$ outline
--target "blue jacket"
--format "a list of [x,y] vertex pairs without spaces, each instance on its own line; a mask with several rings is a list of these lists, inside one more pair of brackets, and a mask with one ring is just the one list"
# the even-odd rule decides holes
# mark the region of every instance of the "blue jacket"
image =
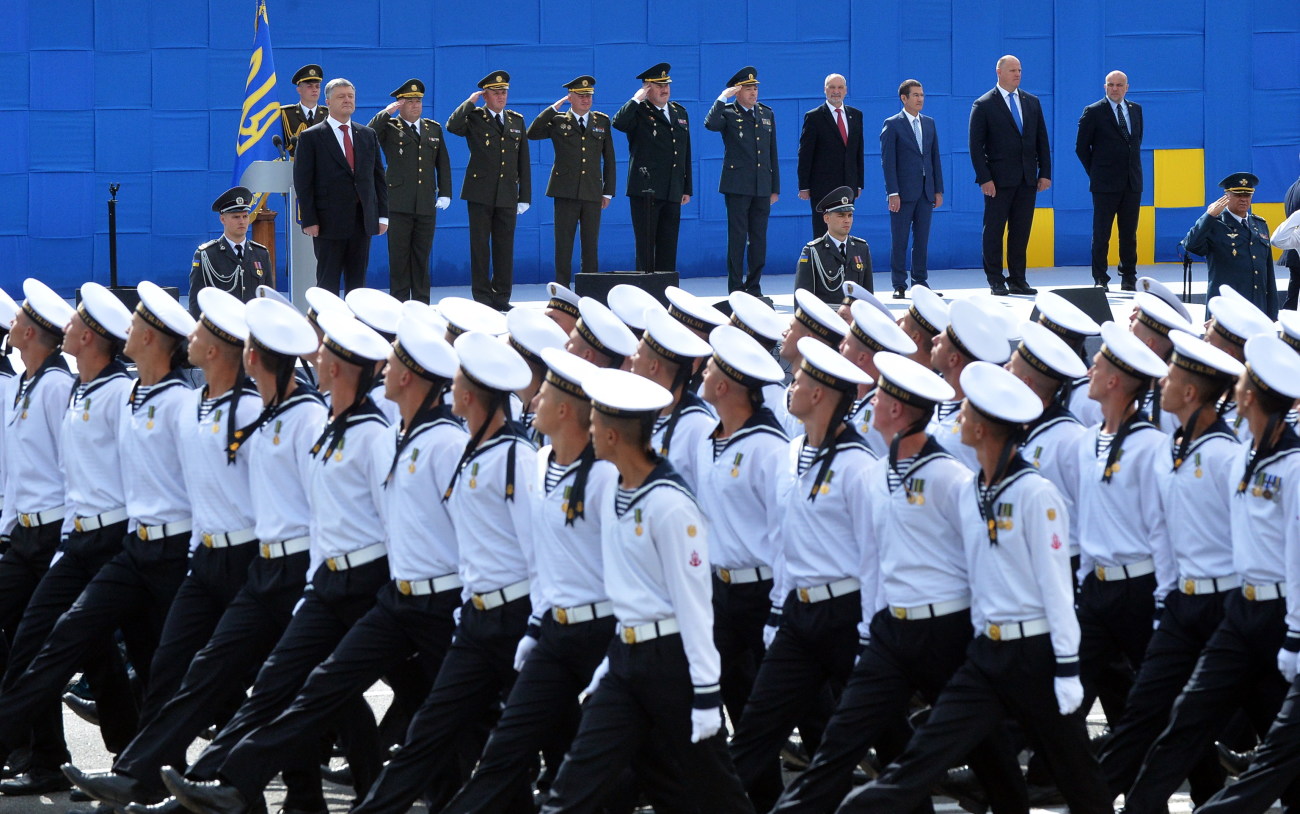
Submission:
[[929,201],[935,200],[936,194],[943,194],[944,190],[936,127],[933,119],[923,114],[920,116],[924,151],[918,148],[914,132],[906,115],[902,111],[884,120],[880,136],[886,195],[899,194],[902,201],[913,201],[923,197]]

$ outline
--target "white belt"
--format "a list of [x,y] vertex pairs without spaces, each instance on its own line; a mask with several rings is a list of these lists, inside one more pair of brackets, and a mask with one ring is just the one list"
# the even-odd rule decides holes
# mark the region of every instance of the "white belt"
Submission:
[[1147,559],[1126,565],[1110,566],[1096,565],[1094,573],[1099,581],[1118,581],[1153,574],[1155,570],[1155,564],[1152,558]]
[[310,547],[310,536],[301,536],[277,542],[263,542],[260,546],[260,556],[265,559],[274,559],[308,551]]
[[66,517],[66,506],[61,506],[56,508],[36,513],[21,513],[17,514],[19,523],[26,528],[33,528],[43,526],[54,522],[61,521]]
[[137,534],[141,540],[151,541],[188,533],[192,530],[192,523],[189,519],[182,521],[175,521],[167,524],[150,526],[140,524],[137,528]]
[[608,600],[567,608],[551,608],[551,614],[555,621],[562,625],[577,624],[608,617],[613,614],[612,602]]
[[454,573],[434,578],[418,580],[407,580],[399,579],[394,581],[400,594],[408,596],[423,596],[441,593],[446,591],[459,589],[463,586],[458,574]]
[[1050,633],[1050,627],[1047,619],[1041,618],[1024,622],[995,624],[990,622],[984,626],[983,634],[988,638],[994,641],[1008,641],[1042,635]]
[[530,586],[529,580],[526,579],[500,589],[480,594],[471,595],[471,601],[476,609],[482,611],[491,610],[528,595]]
[[910,607],[890,606],[890,613],[899,620],[923,620],[952,614],[969,608],[971,603],[969,599],[962,598],[943,602]]
[[386,556],[386,544],[381,542],[368,545],[344,555],[327,558],[324,565],[331,571],[338,571],[345,570],[372,562]]
[[74,528],[80,532],[89,532],[96,531],[110,525],[125,521],[128,517],[127,511],[124,507],[92,516],[78,516],[74,518]]
[[1197,578],[1185,577],[1180,580],[1180,588],[1183,593],[1189,595],[1213,594],[1223,592],[1240,587],[1242,581],[1239,575],[1233,575],[1215,578]]
[[680,631],[679,625],[674,616],[659,621],[631,627],[620,625],[618,634],[622,641],[628,644],[635,644],[674,634]]
[[204,532],[201,536],[202,545],[208,548],[220,549],[244,544],[256,540],[255,528],[251,527],[241,530],[222,533],[215,533]]
[[728,584],[745,584],[772,579],[772,571],[770,567],[763,565],[754,568],[732,569],[718,568],[716,572],[721,581]]
[[802,603],[815,603],[851,593],[860,591],[860,581],[855,578],[846,578],[828,584],[804,588],[796,588],[796,595]]
[[1245,582],[1242,586],[1242,594],[1248,601],[1268,601],[1285,597],[1287,592],[1285,583],[1271,583],[1258,585]]

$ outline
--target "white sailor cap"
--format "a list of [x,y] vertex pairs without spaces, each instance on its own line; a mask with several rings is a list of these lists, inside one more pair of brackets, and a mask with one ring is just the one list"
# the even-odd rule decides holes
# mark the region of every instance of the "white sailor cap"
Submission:
[[944,329],[952,345],[970,359],[998,364],[1005,363],[1010,356],[1010,351],[1003,322],[974,303],[967,300],[956,300],[949,307],[950,324]]
[[1039,417],[1043,409],[1042,401],[1022,380],[998,365],[977,361],[968,365],[962,370],[959,379],[965,398],[976,411],[994,421],[1005,424],[1022,425]]
[[582,380],[582,386],[590,398],[594,409],[599,412],[614,417],[640,417],[647,413],[656,414],[672,402],[672,395],[665,387],[636,374],[622,370],[597,368]]
[[1177,295],[1167,286],[1161,282],[1149,276],[1138,277],[1137,286],[1140,291],[1148,292],[1158,297],[1179,313],[1184,320],[1191,322],[1191,317],[1185,305]]
[[930,289],[926,286],[918,285],[913,285],[909,292],[911,303],[907,312],[920,327],[932,335],[936,335],[947,327],[949,319],[949,305]]
[[843,392],[856,392],[860,385],[870,385],[874,380],[863,370],[830,347],[813,337],[802,337],[798,342],[798,349],[801,355],[800,369],[817,382]]
[[403,319],[417,319],[430,325],[441,335],[445,335],[448,323],[434,307],[418,300],[402,301]]
[[387,292],[371,288],[360,288],[347,292],[344,301],[358,319],[379,333],[391,342],[395,336],[403,314],[401,302]]
[[137,283],[138,304],[135,311],[151,327],[176,338],[187,338],[193,331],[197,323],[189,312],[176,299],[155,283],[146,280]]
[[540,366],[544,364],[541,353],[544,348],[564,348],[568,338],[565,332],[551,319],[543,315],[542,311],[526,308],[516,307],[507,314],[506,321],[508,336],[507,342],[528,362]]
[[784,372],[781,366],[757,340],[739,328],[729,325],[715,327],[710,333],[709,342],[713,351],[713,361],[725,375],[749,389],[756,390],[768,384],[781,382],[784,378]]
[[582,297],[579,304],[580,317],[574,329],[592,348],[619,361],[635,353],[637,340],[630,330],[607,306],[590,297]]
[[7,293],[0,289],[0,334],[7,333],[10,329],[12,322],[21,308]]
[[257,298],[261,298],[272,299],[292,307],[293,304],[291,300],[271,286],[264,284],[259,284],[254,291]]
[[1056,292],[1042,291],[1036,297],[1035,304],[1039,312],[1038,322],[1069,342],[1078,343],[1088,336],[1100,334],[1100,325],[1077,306],[1072,303]]
[[1192,334],[1179,331],[1169,334],[1174,347],[1170,362],[1171,366],[1182,368],[1196,374],[1223,381],[1235,381],[1244,370],[1244,365],[1236,359],[1221,349]]
[[1257,335],[1250,338],[1245,344],[1246,370],[1252,383],[1265,392],[1291,400],[1300,398],[1300,356],[1293,351],[1276,335]]
[[48,332],[62,337],[64,329],[73,314],[73,308],[46,284],[35,278],[24,279],[23,287],[25,299],[21,307],[34,324]]
[[796,289],[794,296],[795,303],[794,320],[803,326],[815,337],[828,344],[838,345],[848,331],[848,325],[830,306],[805,289]]
[[1031,367],[1049,377],[1063,381],[1071,381],[1086,375],[1087,366],[1061,336],[1040,323],[1025,321],[1021,326],[1021,339],[1016,351]]
[[563,392],[580,399],[590,400],[583,387],[583,381],[594,371],[600,369],[588,361],[561,348],[549,348],[542,349],[541,356],[547,368],[545,381]]
[[716,326],[727,324],[727,317],[722,312],[699,297],[679,287],[670,285],[665,288],[665,295],[669,301],[669,314],[693,330],[706,335]]
[[322,342],[323,346],[344,361],[358,366],[362,366],[386,359],[391,347],[377,332],[354,317],[337,310],[329,310],[319,314],[317,322],[324,336]]
[[305,290],[304,297],[309,305],[306,314],[309,321],[317,324],[317,318],[323,313],[331,311],[351,316],[352,312],[343,299],[335,293],[323,288],[313,286]]
[[909,358],[889,352],[877,353],[873,361],[880,374],[877,384],[881,391],[906,404],[925,409],[932,409],[937,404],[954,398],[955,390],[936,373],[929,368]]
[[647,310],[666,310],[662,304],[643,288],[626,283],[617,285],[610,289],[607,297],[608,307],[624,323],[635,332],[643,332],[646,327],[645,317]]
[[499,341],[493,335],[479,331],[469,331],[456,337],[454,345],[461,369],[472,383],[483,389],[507,392],[513,392],[528,386],[532,379],[532,372],[520,354],[507,344]]
[[436,308],[448,324],[447,332],[453,338],[458,338],[461,334],[472,331],[498,336],[507,330],[505,316],[495,309],[477,301],[461,297],[443,297]]
[[1180,316],[1170,305],[1156,295],[1144,291],[1136,293],[1135,302],[1137,310],[1136,320],[1161,336],[1170,336],[1172,330],[1190,333],[1195,333],[1194,327]]
[[[1283,309],[1278,312],[1278,324],[1281,331],[1280,338],[1296,351],[1300,353],[1300,312],[1288,309]],[[0,318],[3,318],[3,306],[0,306]]]
[[1005,339],[1009,343],[1014,343],[1020,339],[1020,324],[1022,320],[1016,316],[1011,307],[1003,298],[999,298],[987,293],[979,292],[964,299],[976,305],[993,318],[1002,331]]
[[415,317],[404,316],[398,327],[396,339],[392,346],[397,359],[419,377],[432,381],[453,379],[458,367],[458,357],[451,345],[445,341],[443,331],[426,321]]
[[233,345],[242,346],[248,335],[248,328],[245,318],[245,304],[229,293],[213,287],[205,287],[197,293],[200,312],[199,323],[215,336],[223,341]]
[[746,292],[738,290],[730,293],[727,300],[733,312],[729,324],[745,332],[766,347],[773,347],[780,341],[789,325],[788,319],[784,319],[769,305],[757,297]]
[[916,343],[890,318],[880,313],[870,302],[860,299],[853,302],[850,308],[853,320],[850,326],[850,333],[859,342],[873,352],[888,351],[909,356],[917,351]]
[[546,287],[550,298],[546,306],[568,314],[575,318],[579,316],[578,310],[579,296],[569,288],[556,282],[549,282]]
[[320,347],[316,333],[303,315],[292,307],[272,298],[257,298],[246,304],[244,314],[252,344],[262,350],[291,357],[297,357],[313,353]]
[[853,281],[845,281],[843,285],[845,296],[842,304],[851,306],[856,301],[863,301],[871,304],[881,311],[883,315],[893,321],[895,318],[889,308],[869,290],[865,286]]
[[77,310],[86,326],[111,342],[126,340],[131,321],[131,313],[116,295],[100,284],[89,282],[82,285],[80,292],[82,301],[78,304]]
[[1207,302],[1207,309],[1214,318],[1213,329],[1229,342],[1238,346],[1243,346],[1247,340],[1257,335],[1275,332],[1274,325],[1260,309],[1234,292],[1213,297]]
[[707,356],[711,353],[711,347],[692,330],[665,311],[650,310],[645,313],[647,325],[642,337],[642,342],[657,354],[678,365],[689,365],[694,359]]
[[1107,321],[1101,327],[1102,344],[1100,350],[1102,356],[1123,373],[1138,379],[1162,377],[1167,374],[1168,367],[1143,341],[1113,322]]

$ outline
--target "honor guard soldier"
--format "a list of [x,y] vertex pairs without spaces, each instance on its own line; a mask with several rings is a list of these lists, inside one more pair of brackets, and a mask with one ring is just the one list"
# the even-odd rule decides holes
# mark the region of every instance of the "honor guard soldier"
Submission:
[[948,766],[960,761],[1000,728],[1004,717],[1013,717],[1046,756],[1070,811],[1097,814],[1112,811],[1097,762],[1091,754],[1081,704],[1084,695],[1079,676],[1079,626],[1074,614],[1068,551],[1068,511],[1057,490],[1017,453],[1023,426],[1038,419],[1042,402],[1011,373],[979,360],[962,369],[960,383],[965,394],[960,435],[978,451],[979,477],[965,483],[958,496],[959,523],[957,528],[969,569],[970,621],[977,632],[963,663],[950,678],[905,752],[873,782],[849,794],[837,812],[905,812],[923,803]]
[[[1084,427],[1088,427],[1101,422],[1102,418],[1099,404],[1088,395],[1088,381],[1086,369],[1090,362],[1084,347],[1087,338],[1100,335],[1100,325],[1075,305],[1055,292],[1043,291],[1036,296],[1035,305],[1039,313],[1038,323],[1063,340],[1072,351],[1084,364],[1085,372],[1071,382],[1063,392],[1063,402]],[[1077,542],[1077,537],[1072,533],[1071,539]]]
[[555,282],[547,283],[547,288],[549,299],[544,309],[543,313],[554,321],[567,335],[571,334],[579,316],[578,306],[581,298],[568,287]]
[[[497,70],[480,80],[477,90],[448,117],[446,131],[466,138],[470,155],[462,185],[461,198],[467,202],[469,217],[472,289],[474,299],[502,311],[509,309],[513,280],[514,238],[517,217],[528,210],[531,200],[531,172],[524,117],[517,112],[505,109],[511,75]],[[485,100],[485,107],[475,107],[480,97]]]
[[848,187],[840,187],[827,195],[817,206],[827,226],[826,234],[807,243],[802,249],[795,273],[795,288],[811,290],[821,301],[837,306],[844,296],[843,283],[850,280],[865,287],[870,291],[874,291],[870,251],[866,241],[850,235],[854,214],[854,192]]
[[565,346],[566,350],[585,359],[602,368],[622,368],[638,348],[638,341],[631,331],[608,307],[589,297],[582,297],[578,306],[580,316]]
[[[780,186],[774,111],[757,101],[759,80],[754,66],[746,66],[733,76],[710,109],[705,120],[705,128],[722,134],[724,154],[718,191],[725,197],[728,225],[728,291],[741,290],[762,298],[760,278],[766,261],[768,224],[771,208],[778,201]],[[744,263],[748,247],[748,264]]]
[[[1163,361],[1167,364],[1173,351],[1172,335],[1177,332],[1196,335],[1196,329],[1160,298],[1147,292],[1139,292],[1134,296],[1135,311],[1129,326],[1131,332],[1141,340]],[[1144,398],[1141,408],[1159,428],[1170,435],[1178,425],[1177,417],[1162,407],[1160,383],[1156,381]]]
[[664,306],[652,295],[637,285],[623,283],[612,287],[608,293],[607,300],[610,309],[631,331],[638,340],[643,336],[646,326],[646,313],[651,310],[660,311],[665,310]]
[[[806,289],[796,289],[794,296],[795,309],[780,347],[780,358],[789,365],[789,370],[797,370],[801,361],[800,340],[805,337],[812,337],[832,348],[838,349],[850,327],[831,307]],[[789,407],[789,385],[782,397],[774,406],[774,413],[785,429],[788,437],[795,438],[804,433],[801,420],[791,414]]]
[[614,115],[612,125],[627,135],[629,151],[628,176],[626,187],[636,246],[636,269],[644,272],[676,270],[678,237],[682,207],[688,203],[693,193],[691,146],[687,110],[678,103],[669,101],[672,80],[669,63],[660,63],[637,75],[643,86]]
[[288,154],[292,158],[295,152],[297,136],[305,129],[324,120],[328,113],[328,108],[317,104],[320,95],[323,72],[321,66],[314,64],[309,64],[300,68],[293,76],[291,81],[295,85],[299,98],[298,102],[280,106],[280,118],[285,144]]
[[210,287],[232,294],[243,303],[254,298],[257,286],[269,280],[272,272],[268,248],[248,238],[248,232],[252,221],[253,193],[244,187],[232,187],[215,200],[211,209],[219,214],[223,229],[223,236],[199,246],[194,255],[189,281],[190,312],[197,319],[200,311],[197,294],[200,290]]
[[388,240],[391,294],[400,301],[413,300],[429,302],[430,261],[437,211],[449,208],[452,193],[450,163],[441,125],[435,121],[421,116],[426,85],[413,77],[389,94],[397,100],[376,115],[367,125],[376,133],[385,156],[389,211]]
[[876,457],[882,457],[888,454],[888,445],[873,421],[879,373],[874,363],[875,354],[888,351],[902,356],[911,356],[917,349],[915,344],[898,325],[867,300],[857,299],[851,307],[852,320],[849,332],[840,345],[840,353],[860,368],[871,379],[870,383],[860,386],[853,404],[845,420],[853,426]]
[[1218,182],[1226,193],[1207,208],[1183,238],[1182,245],[1186,251],[1205,257],[1208,273],[1207,296],[1212,297],[1219,294],[1221,285],[1229,284],[1273,320],[1278,310],[1276,282],[1268,226],[1265,220],[1249,211],[1253,195],[1259,181],[1252,173],[1236,173]]
[[657,454],[666,458],[694,494],[697,484],[697,451],[701,442],[715,427],[716,419],[706,403],[690,387],[696,366],[711,354],[709,344],[664,311],[649,311],[646,316],[647,326],[636,351],[630,359],[629,370],[669,390],[673,398],[656,419],[650,441]]
[[526,386],[512,394],[511,415],[523,425],[531,441],[540,445],[541,437],[533,431],[533,402],[542,385],[548,367],[542,357],[542,351],[547,348],[563,349],[569,337],[554,323],[533,309],[514,309],[507,316],[507,343],[516,350],[529,366],[532,377]]
[[936,405],[934,420],[929,431],[946,451],[973,472],[978,471],[978,460],[972,447],[962,443],[959,412],[964,395],[960,386],[960,372],[973,361],[983,361],[999,365],[1003,364],[1010,358],[1010,350],[1001,326],[995,322],[993,316],[969,300],[959,300],[952,303],[949,309],[949,323],[933,342],[930,367],[954,387],[954,398]]
[[899,324],[916,346],[916,353],[908,357],[926,367],[930,367],[934,341],[949,325],[949,305],[937,294],[927,287],[916,285],[909,292],[911,304],[899,320]]
[[721,325],[727,324],[727,316],[701,298],[677,286],[666,286],[664,294],[669,303],[667,311],[670,315],[688,328],[703,341],[707,341],[712,329]]
[[[551,139],[555,158],[546,193],[554,199],[555,257],[555,277],[560,286],[570,286],[574,237],[581,223],[581,273],[598,273],[598,239],[602,212],[615,194],[615,160],[610,117],[592,109],[595,84],[593,76],[583,75],[564,85],[569,94],[542,110],[529,126],[526,136],[533,140]],[[568,114],[559,112],[566,101],[571,105]]]

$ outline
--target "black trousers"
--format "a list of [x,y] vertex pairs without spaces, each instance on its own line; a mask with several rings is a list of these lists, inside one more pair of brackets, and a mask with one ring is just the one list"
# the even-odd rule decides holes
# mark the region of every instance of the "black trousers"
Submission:
[[[885,608],[872,619],[870,643],[863,649],[812,763],[785,791],[772,812],[830,812],[850,791],[853,768],[863,759],[870,748],[901,729],[913,694],[917,692],[933,703],[965,660],[972,628],[969,610],[927,620],[897,620]],[[984,786],[993,812],[1023,812],[1028,810],[1027,792],[1015,754],[1001,726],[988,726],[950,761],[936,770],[941,773],[966,758]],[[906,811],[924,802],[932,785],[908,805],[890,809],[894,812]],[[1046,675],[1053,675],[1054,660]],[[896,753],[881,756],[890,760]],[[1049,696],[1053,686],[1047,681]]]
[[[580,272],[585,273],[598,273],[598,242],[603,200],[591,201],[557,197],[554,202],[555,260],[555,281],[566,287],[570,285],[572,277],[572,262],[575,233],[580,235]],[[582,230],[578,233],[579,223]]]
[[[374,606],[349,629],[329,656],[311,672],[294,700],[275,719],[249,732],[229,753],[219,771],[220,777],[238,787],[248,801],[256,798],[279,771],[283,756],[310,748],[315,738],[325,731],[342,705],[363,693],[387,671],[417,652],[423,669],[432,677],[436,675],[444,660],[454,630],[453,613],[459,602],[459,589],[426,596],[404,596],[391,580],[378,591]],[[378,774],[384,756],[378,748],[363,762],[350,762],[357,795],[363,797]]]
[[811,216],[812,222],[812,236],[814,240],[821,238],[828,230],[823,213],[816,211],[820,200],[817,196],[811,196],[810,201],[812,212]]
[[980,635],[967,648],[967,659],[940,694],[928,718],[913,737],[905,753],[871,783],[850,793],[838,810],[844,814],[905,811],[926,800],[948,768],[979,748],[982,740],[997,733],[1006,717],[1012,716],[1026,731],[1038,754],[1042,754],[1073,814],[1110,814],[1112,797],[1105,789],[1099,766],[1090,751],[1083,709],[1068,716],[1060,715],[1054,688],[1055,659],[1049,635],[997,643]]
[[310,556],[308,551],[274,559],[257,558],[249,567],[247,582],[226,608],[207,643],[194,657],[177,690],[141,728],[139,733],[113,765],[113,772],[132,778],[153,797],[161,798],[165,793],[158,772],[163,765],[185,767],[187,748],[203,729],[217,721],[225,711],[238,707],[259,667],[274,648],[289,623],[294,605],[302,597]]
[[982,255],[985,274],[991,288],[1004,285],[1002,241],[1005,233],[1007,281],[1013,284],[1025,285],[1027,246],[1031,231],[1037,190],[1034,184],[1004,187],[998,186],[993,197],[984,196],[982,240]]
[[[499,207],[467,201],[469,228],[472,294],[475,300],[501,310],[508,308],[513,284],[513,256],[514,238],[517,216],[515,206]],[[489,273],[489,256],[492,264]]]
[[681,212],[680,200],[674,201],[655,199],[648,202],[644,196],[632,195],[628,197],[636,250],[636,271],[671,271],[677,268],[676,262]]
[[890,213],[891,240],[891,286],[895,289],[906,288],[908,279],[906,265],[909,231],[912,239],[911,266],[911,279],[914,284],[925,284],[928,279],[928,241],[934,206],[933,200],[922,197],[911,201],[900,201],[900,211]]
[[[757,196],[734,194],[725,194],[728,229],[728,251],[727,255],[728,291],[742,290],[755,296],[762,296],[760,280],[766,261],[768,223],[771,209],[770,196]],[[745,259],[748,246],[747,276]]]
[[[0,626],[7,645],[14,642],[15,634],[31,596],[47,570],[60,544],[61,520],[38,527],[14,526],[9,537],[9,546],[0,557]],[[9,647],[0,648],[0,668],[7,667]]]
[[390,267],[390,294],[400,301],[413,300],[429,303],[430,275],[429,267],[437,215],[390,212],[387,233]]
[[1137,252],[1137,229],[1139,220],[1141,192],[1126,191],[1117,193],[1093,193],[1093,229],[1091,247],[1092,274],[1095,281],[1101,283],[1109,282],[1108,265],[1108,256],[1112,223],[1117,222],[1119,253],[1118,273],[1123,284],[1134,284],[1136,280]]
[[[1081,639],[1080,644],[1081,679],[1089,695],[1099,694],[1099,684],[1116,679],[1108,672],[1116,658],[1127,660],[1129,667],[1129,682],[1123,694],[1126,698],[1132,686],[1132,677],[1140,667],[1151,638],[1155,607],[1154,593],[1156,582],[1154,574],[1114,581],[1099,581],[1094,573],[1089,573],[1081,583],[1077,603]],[[1126,704],[1117,708],[1109,693],[1101,693],[1100,697],[1107,720],[1113,725],[1118,723],[1123,715]]]
[[[1193,674],[1175,703],[1168,724],[1147,753],[1141,769],[1125,800],[1126,813],[1164,812],[1166,802],[1231,719],[1233,711],[1242,706],[1258,733],[1267,733],[1286,695],[1287,685],[1277,670],[1276,655],[1285,637],[1285,599],[1251,602],[1235,591],[1225,601],[1223,621],[1211,637],[1196,664]],[[1289,795],[1288,804],[1295,805],[1300,799]]]
[[365,287],[371,237],[366,230],[361,207],[359,202],[356,207],[355,221],[350,237],[339,239],[313,237],[313,246],[317,264],[317,286],[338,294],[341,280],[345,293],[358,288]]
[[1289,804],[1288,811],[1294,811],[1295,801],[1299,798],[1296,778],[1300,776],[1300,689],[1294,681],[1275,720],[1253,758],[1250,768],[1231,785],[1223,789],[1197,810],[1198,814],[1248,814],[1265,812],[1277,798],[1281,798]]
[[581,725],[553,786],[551,799],[540,809],[545,814],[595,813],[618,784],[625,779],[624,771],[637,759],[633,770],[652,796],[695,800],[698,811],[716,814],[755,812],[729,758],[723,731],[700,743],[691,743],[691,713],[694,691],[680,635],[670,635],[630,646],[617,639],[608,647],[609,670],[584,708]]
[[574,625],[560,625],[548,614],[543,618],[541,637],[519,673],[500,720],[489,739],[472,777],[445,808],[443,814],[495,813],[506,810],[523,795],[523,800],[532,801],[527,775],[539,750],[552,743],[559,748],[551,750],[563,755],[577,731],[579,717],[576,700],[603,658],[614,633],[614,619],[610,617]]
[[721,660],[721,688],[724,705],[734,727],[739,724],[766,651],[762,635],[771,608],[770,593],[773,583],[771,579],[742,584],[724,583],[715,573],[713,577],[714,642]]
[[527,626],[531,603],[522,597],[492,610],[480,611],[468,602],[464,605],[459,626],[429,695],[410,723],[406,742],[384,769],[354,814],[404,814],[422,793],[430,792],[430,811],[440,811],[455,792],[460,783],[437,782],[449,776],[448,767],[456,765],[458,737],[491,714],[510,691],[516,677],[513,667],[514,651]]

